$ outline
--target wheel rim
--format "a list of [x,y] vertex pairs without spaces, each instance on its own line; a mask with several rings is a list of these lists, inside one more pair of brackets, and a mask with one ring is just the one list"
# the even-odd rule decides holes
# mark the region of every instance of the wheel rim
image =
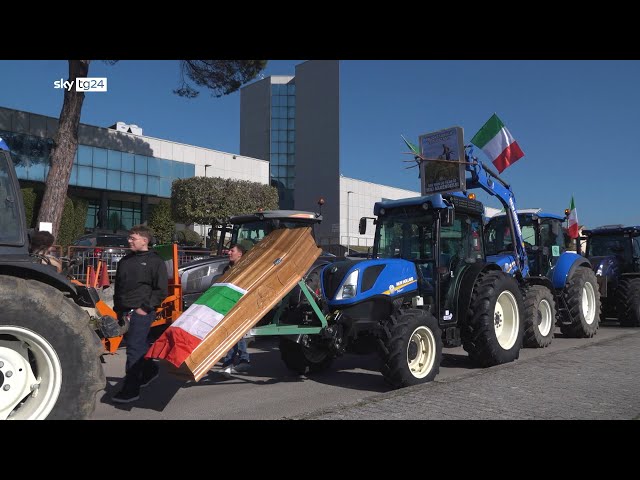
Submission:
[[551,307],[548,301],[543,299],[538,306],[538,309],[540,321],[538,327],[541,335],[546,337],[549,333],[554,323],[552,318]]
[[407,364],[413,376],[417,378],[423,378],[429,374],[433,368],[436,357],[436,340],[431,330],[423,325],[414,330],[411,336],[407,349]]
[[499,296],[496,302],[494,313],[494,327],[496,336],[499,344],[503,349],[508,350],[513,347],[518,337],[519,313],[515,296],[509,291],[504,290]]
[[595,302],[595,294],[593,286],[590,282],[585,282],[583,289],[582,296],[582,310],[586,323],[590,325],[594,322],[595,318]]
[[48,341],[38,334],[25,328],[13,326],[2,326],[0,330],[0,367],[0,419],[45,419],[49,414],[57,402],[62,385],[62,369],[60,359]]

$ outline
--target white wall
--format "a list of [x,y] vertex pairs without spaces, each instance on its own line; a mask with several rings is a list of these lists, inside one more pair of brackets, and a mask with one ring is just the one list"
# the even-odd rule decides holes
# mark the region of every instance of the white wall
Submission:
[[333,225],[334,229],[339,229],[340,235],[340,243],[346,246],[348,237],[350,246],[372,246],[375,230],[371,220],[368,221],[366,235],[360,235],[358,231],[360,217],[373,217],[373,208],[375,203],[384,199],[396,199],[420,196],[420,192],[402,189],[341,176],[340,181],[340,218],[339,225]]

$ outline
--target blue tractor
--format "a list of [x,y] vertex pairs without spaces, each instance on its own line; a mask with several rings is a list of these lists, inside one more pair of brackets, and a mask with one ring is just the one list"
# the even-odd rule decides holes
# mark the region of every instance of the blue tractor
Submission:
[[[345,352],[364,353],[378,351],[382,359],[381,371],[386,381],[396,388],[432,381],[439,371],[443,346],[463,346],[473,362],[481,366],[490,366],[510,362],[518,358],[523,336],[522,309],[522,295],[515,279],[501,271],[498,265],[484,261],[482,203],[457,194],[436,194],[405,199],[377,202],[374,207],[376,231],[371,259],[342,261],[326,266],[321,273],[321,291],[327,319],[326,325],[317,335],[298,335],[295,343],[290,341],[289,357],[295,349],[297,359],[303,358],[309,370],[316,371],[326,368],[334,357]],[[360,221],[360,234],[366,233],[366,217]]]
[[520,261],[526,261],[528,272],[523,281],[525,308],[525,331],[523,343],[525,347],[545,347],[551,343],[557,324],[564,336],[586,338],[594,336],[599,326],[600,298],[598,282],[587,259],[575,253],[566,251],[563,224],[565,217],[544,212],[540,209],[517,210],[517,216],[504,213],[496,215],[489,220],[485,229],[485,242],[488,258],[508,270],[510,265],[517,263],[514,248],[514,238],[509,227],[509,216],[513,216],[520,224],[521,240],[526,256]]
[[617,318],[622,326],[635,327],[640,327],[640,226],[633,226],[611,225],[581,232],[586,236],[586,249],[585,256],[590,260],[594,271],[599,281],[602,304],[602,319],[613,317]]
[[516,209],[515,197],[510,186],[489,167],[473,156],[473,147],[468,147],[466,169],[472,176],[465,181],[468,189],[481,189],[500,200],[506,212],[489,222],[485,231],[485,241],[487,245],[487,260],[495,263],[517,279],[524,295],[525,308],[523,315],[525,322],[524,346],[536,348],[549,346],[554,334],[555,326],[559,325],[562,333],[568,337],[587,338],[593,337],[599,328],[600,298],[597,281],[588,260],[577,254],[564,251],[564,238],[562,234],[562,217],[547,214],[542,216],[532,212],[519,214]]

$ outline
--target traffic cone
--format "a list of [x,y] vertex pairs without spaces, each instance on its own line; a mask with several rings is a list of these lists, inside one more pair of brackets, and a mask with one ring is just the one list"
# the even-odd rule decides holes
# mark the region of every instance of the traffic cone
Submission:
[[92,265],[87,266],[87,280],[86,284],[88,287],[92,287],[95,285],[96,279],[96,274],[94,269]]
[[108,272],[107,265],[106,263],[103,263],[99,277],[98,284],[99,287],[105,288],[110,286],[109,276]]

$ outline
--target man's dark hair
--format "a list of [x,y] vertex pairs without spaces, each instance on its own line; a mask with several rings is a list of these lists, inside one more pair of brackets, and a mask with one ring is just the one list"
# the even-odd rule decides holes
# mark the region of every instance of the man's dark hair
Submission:
[[235,247],[236,248],[244,255],[246,253],[247,249],[243,246],[237,243],[231,246],[230,249]]
[[144,225],[134,225],[128,232],[128,234],[137,234],[147,239],[150,245],[153,243],[153,231],[148,227]]
[[[36,231],[31,237],[30,247],[29,249],[30,253],[46,253],[46,250],[54,244],[55,238],[50,232],[46,231]],[[44,252],[41,251],[44,250]]]

